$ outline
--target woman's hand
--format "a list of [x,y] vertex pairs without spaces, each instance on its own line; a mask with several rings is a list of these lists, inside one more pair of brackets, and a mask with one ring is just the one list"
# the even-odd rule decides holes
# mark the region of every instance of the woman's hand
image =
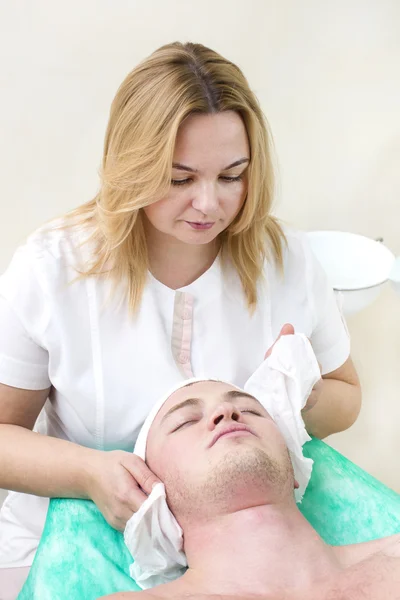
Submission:
[[[321,378],[314,386],[305,406],[302,410],[302,412],[306,412],[314,407],[317,403],[319,399],[322,389],[323,384],[323,380]],[[293,335],[295,332],[293,325],[289,324],[285,324],[282,328],[278,337],[273,344],[266,353],[264,359],[268,358],[271,354],[274,346],[281,337],[285,335]]]
[[301,412],[304,413],[312,409],[317,403],[320,397],[322,391],[323,385],[323,380],[322,378],[316,382],[313,387],[310,395],[305,406],[304,407]]
[[273,345],[269,348],[264,357],[264,360],[270,356],[272,352],[273,348],[280,338],[285,335],[294,335],[295,331],[293,325],[289,324],[285,324],[282,328],[278,337],[275,341]]
[[117,450],[108,452],[95,451],[89,466],[87,493],[88,497],[93,500],[109,524],[116,529],[123,531],[127,522],[139,508],[151,492],[154,485],[160,481],[141,458],[131,453]]

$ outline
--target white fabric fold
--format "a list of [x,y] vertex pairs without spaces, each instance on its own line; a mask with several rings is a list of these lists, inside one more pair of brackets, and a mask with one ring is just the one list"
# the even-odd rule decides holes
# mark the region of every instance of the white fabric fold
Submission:
[[[305,428],[301,413],[315,384],[320,378],[320,368],[309,341],[302,333],[281,337],[274,346],[271,354],[257,369],[245,384],[243,390],[256,397],[274,420],[286,442],[292,462],[295,476],[300,488],[295,491],[296,502],[300,502],[310,479],[313,461],[303,456],[302,447],[310,438]],[[163,484],[157,484],[141,507],[128,522],[124,534],[125,542],[135,561],[131,566],[130,573],[142,589],[148,589],[176,579],[185,571],[187,564],[183,548],[183,535],[180,527],[168,506]],[[165,401],[177,390],[189,384],[208,380],[196,378],[183,381],[170,391],[157,402],[148,416],[138,436],[134,452],[144,460],[146,459],[146,448],[148,433],[155,418]]]
[[127,523],[124,533],[124,540],[135,561],[130,567],[130,575],[142,589],[148,589],[157,585],[174,580],[185,572],[187,565],[186,557],[183,551],[183,539],[182,530],[169,508],[167,504],[164,484],[158,483],[154,487],[150,495]]

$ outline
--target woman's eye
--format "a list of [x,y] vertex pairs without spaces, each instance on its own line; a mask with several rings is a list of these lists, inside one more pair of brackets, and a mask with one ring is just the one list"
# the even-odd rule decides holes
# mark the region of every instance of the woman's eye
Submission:
[[[183,179],[172,179],[170,183],[174,186],[181,186],[189,184],[192,180],[191,178],[187,178]],[[242,180],[242,176],[232,177],[225,176],[221,176],[220,179],[225,182],[229,183],[238,182]]]
[[187,179],[180,179],[182,180],[177,179],[173,179],[171,180],[171,184],[174,186],[179,186],[184,185],[190,182],[191,181],[190,178],[185,178]]
[[226,182],[230,183],[231,182],[237,182],[242,180],[242,178],[241,176],[233,177],[221,176],[221,179]]

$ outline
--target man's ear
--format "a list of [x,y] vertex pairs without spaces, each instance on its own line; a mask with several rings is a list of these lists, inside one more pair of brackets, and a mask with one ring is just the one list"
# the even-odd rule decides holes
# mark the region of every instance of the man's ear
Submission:
[[294,489],[298,489],[300,487],[298,482],[296,481],[298,480],[294,480]]

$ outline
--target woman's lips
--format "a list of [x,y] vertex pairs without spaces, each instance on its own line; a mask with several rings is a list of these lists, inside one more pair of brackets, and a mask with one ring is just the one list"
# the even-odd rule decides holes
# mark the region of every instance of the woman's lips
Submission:
[[214,222],[202,223],[196,222],[192,222],[186,221],[186,222],[192,229],[199,230],[208,230],[212,228],[214,224]]

